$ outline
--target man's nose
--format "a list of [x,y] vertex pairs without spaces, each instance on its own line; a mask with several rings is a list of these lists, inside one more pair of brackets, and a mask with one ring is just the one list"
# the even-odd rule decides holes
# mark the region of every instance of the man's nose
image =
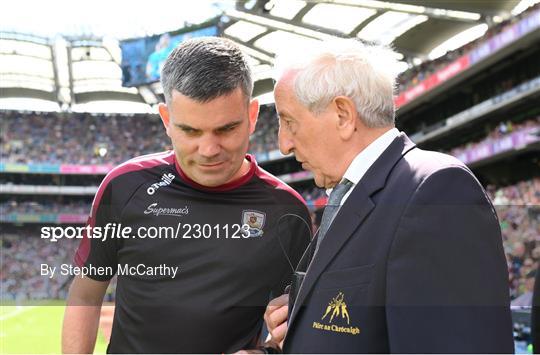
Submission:
[[198,149],[198,154],[206,158],[211,158],[217,156],[221,151],[221,144],[219,138],[214,135],[208,135],[201,138]]
[[286,130],[280,127],[278,131],[278,141],[280,152],[285,155],[289,154],[293,151],[294,147],[293,141],[292,140],[290,136]]

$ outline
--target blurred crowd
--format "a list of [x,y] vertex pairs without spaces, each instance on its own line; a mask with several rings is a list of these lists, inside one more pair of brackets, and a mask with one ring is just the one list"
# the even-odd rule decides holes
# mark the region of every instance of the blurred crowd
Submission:
[[517,16],[512,16],[506,20],[489,28],[483,36],[457,49],[448,52],[444,55],[436,59],[424,62],[409,69],[401,74],[398,79],[398,92],[402,92],[410,88],[415,86],[433,74],[455,61],[455,60],[468,53],[493,37],[516,23],[536,9],[540,8],[540,3],[536,3]]
[[[509,272],[509,283],[511,298],[515,300],[522,295],[531,296],[534,284],[534,274],[538,268],[540,260],[540,178],[536,177],[530,180],[520,182],[514,185],[498,188],[491,186],[487,187],[488,194],[492,200],[499,217]],[[529,306],[532,298],[528,297]],[[518,301],[516,305],[524,305]]]
[[21,228],[19,233],[15,234],[7,233],[2,233],[0,249],[2,257],[0,280],[2,284],[1,295],[2,301],[32,300],[66,298],[68,275],[60,275],[58,270],[52,278],[41,275],[41,264],[46,264],[59,270],[61,264],[70,264],[78,244],[78,240],[64,239],[54,243],[39,238],[39,232],[30,228]]
[[466,151],[474,149],[479,146],[488,143],[494,143],[498,141],[511,133],[530,128],[538,128],[540,133],[540,116],[536,117],[536,118],[519,123],[513,123],[510,121],[502,122],[494,128],[489,129],[489,126],[486,126],[487,135],[483,138],[481,140],[470,142],[462,146],[453,149],[448,153],[454,156],[458,156],[462,153]]
[[278,141],[277,139],[279,127],[274,105],[268,105],[260,110],[259,116],[255,132],[250,139],[250,146],[249,151],[254,154],[266,153],[267,152],[278,149]]
[[0,204],[0,215],[6,215],[14,213],[21,214],[62,214],[60,213],[69,214],[88,214],[90,210],[90,204],[84,201],[75,201],[67,203],[61,203],[52,200],[47,202],[25,201],[18,201],[14,199],[1,203]]
[[[11,111],[0,111],[1,124],[0,145],[0,158],[2,162],[26,164],[37,163],[90,165],[111,164],[116,165],[137,156],[164,151],[172,148],[158,115],[93,115],[85,113],[26,113]],[[273,105],[262,107],[256,129],[250,140],[250,153],[262,153],[277,149],[277,138],[278,124]]]
[[[165,134],[160,121],[152,115],[126,116],[92,116],[88,114],[72,115],[68,118],[59,113],[33,114],[24,114],[4,111],[3,115],[0,139],[0,158],[1,162],[26,164],[33,163],[70,164],[92,165],[97,164],[118,164],[137,156],[171,149],[170,140]],[[261,110],[255,133],[251,136],[249,152],[255,154],[268,152],[278,149],[278,124],[273,106],[268,106]],[[533,127],[540,127],[540,116],[522,123],[504,122],[494,128],[487,126],[487,136],[480,141],[470,142],[463,146],[454,149],[449,153],[456,156],[462,152],[489,141],[495,141],[505,135],[524,128]]]
[[85,165],[108,164],[118,164],[139,155],[163,151],[171,148],[169,139],[166,135],[162,124],[157,115],[94,115],[86,113],[22,113],[14,111],[1,111],[0,158],[3,162],[28,164],[29,163],[76,164]]
[[313,207],[314,208],[323,207],[326,203],[327,197],[326,190],[318,187],[312,187],[314,188],[309,188],[299,191],[302,195],[306,201],[309,208]]

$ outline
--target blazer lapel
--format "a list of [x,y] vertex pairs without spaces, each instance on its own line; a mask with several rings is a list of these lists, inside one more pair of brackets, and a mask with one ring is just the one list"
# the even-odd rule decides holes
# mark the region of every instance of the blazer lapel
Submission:
[[401,133],[390,145],[369,169],[361,180],[354,188],[344,205],[339,210],[317,252],[308,268],[304,281],[300,289],[288,323],[290,329],[300,308],[310,293],[318,278],[354,232],[370,213],[375,206],[371,198],[373,194],[383,188],[392,169],[402,156],[415,147],[405,134]]
[[[344,206],[340,209],[327,233],[327,237],[322,241],[319,249],[308,268],[292,311],[289,323],[289,327],[294,320],[300,305],[302,305],[305,299],[310,292],[316,281],[325,268],[345,243],[352,235],[354,231],[373,209],[374,205],[362,186],[359,183],[354,189]],[[364,201],[359,207],[346,209],[347,203],[352,197],[356,201]]]

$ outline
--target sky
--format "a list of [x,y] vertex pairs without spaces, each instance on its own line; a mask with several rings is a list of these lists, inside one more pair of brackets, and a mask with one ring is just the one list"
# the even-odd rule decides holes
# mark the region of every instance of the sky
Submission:
[[68,35],[89,35],[104,36],[121,39],[157,34],[184,27],[184,22],[199,23],[220,14],[222,9],[229,7],[234,7],[234,1],[188,0],[149,0],[145,1],[137,0],[94,0],[90,1],[74,0],[55,0],[51,1],[35,0],[12,0],[3,3],[0,13],[0,30],[28,33],[49,37],[53,37],[59,34]]

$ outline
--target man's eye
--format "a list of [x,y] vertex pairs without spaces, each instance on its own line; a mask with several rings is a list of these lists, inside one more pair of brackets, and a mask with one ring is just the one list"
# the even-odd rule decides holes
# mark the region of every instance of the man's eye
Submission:
[[182,131],[187,135],[193,135],[197,134],[197,131],[195,129],[187,128],[183,128]]

